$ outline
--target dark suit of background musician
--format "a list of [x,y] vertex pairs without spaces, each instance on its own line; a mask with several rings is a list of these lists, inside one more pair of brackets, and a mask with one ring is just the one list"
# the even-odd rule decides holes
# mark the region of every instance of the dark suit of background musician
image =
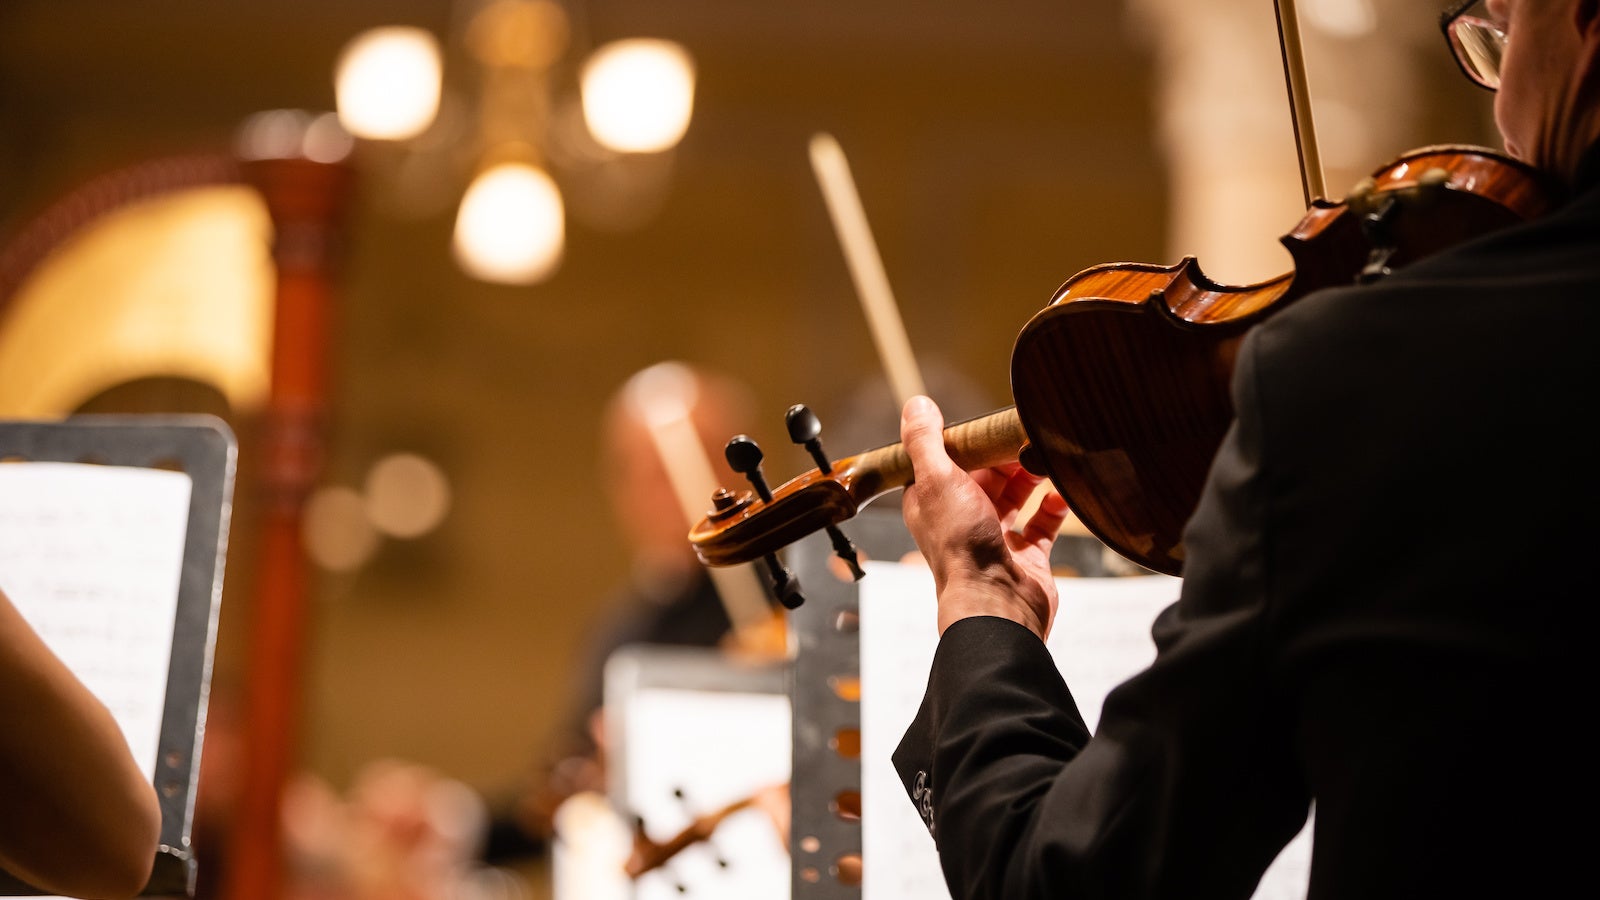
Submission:
[[[601,721],[606,661],[619,649],[633,645],[727,648],[733,637],[733,624],[717,588],[685,538],[690,525],[670,482],[671,463],[661,458],[651,437],[649,395],[681,405],[703,445],[715,448],[747,425],[754,403],[750,388],[727,374],[670,360],[638,371],[610,397],[603,418],[601,477],[619,530],[633,551],[633,564],[593,623],[566,689],[567,725],[552,736],[526,783],[512,796],[499,799],[484,849],[485,859],[498,862],[546,855],[555,831],[553,819],[560,804],[580,791],[605,792],[605,747]],[[726,484],[733,474],[706,451]]]
[[903,508],[939,586],[941,639],[924,705],[895,758],[936,836],[946,877],[956,898],[1245,897],[1315,804],[1311,898],[1558,896],[1589,880],[1577,823],[1594,802],[1593,762],[1572,731],[1593,705],[1594,676],[1579,658],[1594,629],[1594,586],[1584,564],[1599,543],[1595,455],[1586,435],[1600,355],[1600,0],[1495,0],[1485,12],[1509,33],[1496,115],[1510,152],[1561,180],[1572,198],[1556,212],[1417,262],[1372,285],[1317,293],[1264,321],[1245,340],[1232,381],[1236,415],[1187,530],[1182,597],[1155,621],[1156,662],[1110,694],[1092,738],[1043,646],[1056,602],[1045,559],[1062,505],[1051,501],[1019,532],[1005,533],[1032,476],[1007,471],[964,474],[943,455],[938,410],[914,399],[902,425],[917,471]]

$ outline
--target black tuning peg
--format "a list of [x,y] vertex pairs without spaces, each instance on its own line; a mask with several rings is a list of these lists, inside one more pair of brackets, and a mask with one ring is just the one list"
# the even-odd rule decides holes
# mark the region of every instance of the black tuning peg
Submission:
[[745,476],[750,482],[758,495],[764,502],[770,502],[774,497],[766,482],[761,466],[764,454],[754,440],[744,434],[739,434],[729,440],[725,447],[725,459],[734,471]]
[[864,577],[865,573],[860,564],[858,550],[844,533],[836,526],[828,525],[826,529],[832,543],[835,553],[848,566],[854,580],[859,581]]
[[[797,404],[790,407],[785,416],[786,427],[793,442],[804,447],[816,462],[821,474],[831,474],[832,466],[823,450],[819,436],[821,431],[820,420],[810,408],[802,404]],[[837,556],[847,564],[855,580],[860,580],[865,574],[860,565],[858,551],[844,533],[836,526],[830,525],[825,527]]]
[[810,408],[802,404],[795,404],[786,412],[785,419],[787,429],[790,437],[793,442],[804,447],[816,462],[820,471],[824,474],[830,474],[832,470],[831,464],[823,450],[819,437],[821,429],[820,420]]
[[772,579],[772,588],[774,595],[786,609],[793,610],[802,605],[805,599],[800,592],[798,582],[788,570],[784,567],[775,554],[764,555],[764,561],[767,566]]
[[[773,495],[761,469],[764,454],[755,441],[743,433],[728,440],[724,451],[727,462],[734,471],[745,476],[764,503],[772,501]],[[784,607],[791,610],[799,607],[804,601],[794,577],[782,564],[773,552],[763,557],[772,579],[772,588],[775,596]]]

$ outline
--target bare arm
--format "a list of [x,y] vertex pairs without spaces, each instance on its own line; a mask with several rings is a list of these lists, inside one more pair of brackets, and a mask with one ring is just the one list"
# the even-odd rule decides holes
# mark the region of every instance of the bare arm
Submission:
[[149,879],[159,841],[160,811],[155,790],[133,759],[125,738],[109,711],[45,645],[2,591],[0,595],[0,772],[0,867],[41,889],[82,898],[134,897]]

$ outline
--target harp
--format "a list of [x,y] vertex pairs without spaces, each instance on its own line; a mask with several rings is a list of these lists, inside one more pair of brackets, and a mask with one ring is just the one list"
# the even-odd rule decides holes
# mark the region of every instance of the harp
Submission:
[[[245,158],[239,152],[218,150],[138,161],[87,180],[8,231],[0,245],[0,419],[51,420],[86,412],[200,412],[220,415],[240,437],[239,472],[227,571],[227,610],[219,630],[218,677],[211,701],[241,710],[211,717],[216,726],[237,723],[237,734],[206,742],[205,758],[237,748],[237,757],[202,766],[196,833],[202,884],[217,876],[229,900],[274,897],[280,873],[279,795],[294,759],[298,731],[301,658],[309,578],[300,538],[302,508],[321,466],[335,268],[353,171],[344,160],[317,161],[298,153]],[[230,699],[227,651],[234,640],[241,671]],[[206,821],[207,793],[225,795],[212,822]],[[221,862],[221,874],[207,870],[206,857]]]

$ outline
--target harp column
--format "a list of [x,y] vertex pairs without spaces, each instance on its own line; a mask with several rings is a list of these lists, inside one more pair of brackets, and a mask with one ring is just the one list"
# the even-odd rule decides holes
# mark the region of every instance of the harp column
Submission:
[[245,180],[261,192],[274,226],[273,256],[277,276],[269,395],[255,446],[261,461],[259,559],[250,615],[241,712],[242,781],[226,850],[225,900],[276,900],[283,877],[283,851],[279,816],[281,792],[296,761],[300,730],[304,639],[308,618],[309,566],[301,538],[303,506],[323,467],[336,269],[343,218],[354,177],[346,162],[318,162],[302,157],[250,159],[241,164]]

